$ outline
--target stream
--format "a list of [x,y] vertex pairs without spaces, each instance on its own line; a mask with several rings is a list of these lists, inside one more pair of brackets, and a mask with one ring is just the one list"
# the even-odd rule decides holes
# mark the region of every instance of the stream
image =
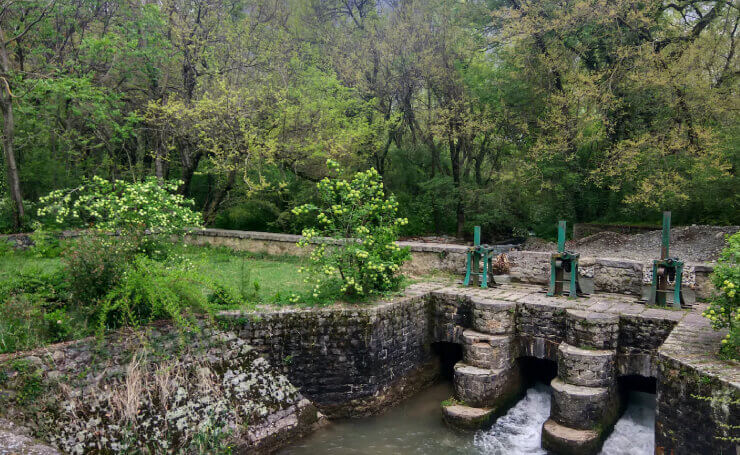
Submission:
[[[451,383],[443,382],[430,387],[380,416],[334,422],[280,452],[281,455],[350,454],[375,455],[408,454],[440,455],[445,454],[478,455],[493,455],[548,454],[540,446],[541,427],[550,414],[550,386],[539,383],[529,389],[524,397],[490,428],[473,433],[458,433],[446,427],[441,418],[440,402],[452,395]],[[627,409],[604,444],[602,455],[633,455],[652,454],[654,450],[655,395],[631,391]]]

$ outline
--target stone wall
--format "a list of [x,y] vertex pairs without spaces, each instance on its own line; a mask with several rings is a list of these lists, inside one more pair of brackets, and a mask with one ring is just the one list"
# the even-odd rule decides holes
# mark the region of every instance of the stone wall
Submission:
[[[325,420],[317,410],[292,384],[253,349],[232,333],[207,329],[194,333],[180,333],[167,325],[157,325],[140,332],[124,331],[102,340],[89,339],[49,346],[29,352],[0,356],[0,430],[0,453],[58,453],[49,443],[64,453],[102,453],[137,452],[144,447],[158,454],[184,448],[193,439],[212,439],[215,443],[228,444],[239,453],[269,453],[314,429]],[[226,430],[219,436],[211,431]]]
[[716,354],[724,333],[712,331],[706,319],[693,313],[682,320],[659,350],[656,419],[656,455],[688,455],[708,453],[724,455],[735,455],[740,452],[740,365],[736,362],[732,363],[718,361]]
[[[479,376],[502,379],[492,382],[497,397],[517,394],[503,386],[519,383],[512,363],[517,357],[529,356],[557,361],[560,369],[554,392],[560,397],[546,429],[552,448],[563,447],[570,430],[594,432],[584,453],[597,449],[604,430],[612,423],[617,400],[606,409],[595,409],[595,397],[613,397],[616,376],[637,375],[657,377],[656,447],[666,454],[699,453],[731,453],[740,415],[740,368],[713,359],[720,334],[712,331],[698,312],[648,308],[619,295],[593,295],[585,299],[547,298],[537,286],[512,285],[486,289],[420,283],[408,287],[405,294],[380,303],[305,309],[291,307],[253,313],[229,311],[217,315],[220,331],[202,333],[184,344],[170,333],[153,327],[149,343],[150,373],[156,376],[161,362],[174,362],[173,367],[199,377],[203,367],[215,374],[226,392],[246,407],[251,419],[246,434],[239,434],[242,446],[270,450],[312,429],[321,419],[314,406],[332,418],[377,414],[431,383],[440,371],[430,347],[440,341],[462,344],[465,364],[458,364],[455,371],[460,396],[467,399],[468,388],[488,392]],[[0,358],[2,418],[24,420],[38,433],[41,429],[36,411],[19,410],[26,388],[20,380],[32,370],[42,384],[57,384],[74,394],[62,397],[84,411],[84,424],[96,421],[98,395],[127,389],[130,367],[137,338],[124,336],[106,341],[107,350],[90,340]],[[593,416],[589,429],[579,428],[570,396]],[[51,400],[32,399],[34,406],[57,403],[57,415],[60,401],[50,393]],[[51,439],[68,448],[71,441],[54,434]],[[61,419],[56,422],[72,428],[80,422]],[[238,394],[247,389],[258,393],[250,398]],[[74,439],[80,435],[65,430],[58,433]],[[83,404],[79,394],[94,401]],[[255,371],[264,378],[251,379]]]
[[[651,264],[644,264],[637,261],[602,258],[581,257],[579,270],[582,277],[592,279],[596,291],[639,295],[643,285],[651,283]],[[296,247],[296,242],[301,238],[297,235],[215,229],[205,229],[191,232],[187,239],[191,244],[221,246],[257,253],[278,255],[283,254],[300,256],[307,254],[307,250]],[[412,258],[404,267],[404,272],[419,275],[440,271],[461,275],[465,273],[466,252],[468,247],[464,245],[415,242],[398,242],[399,245],[410,249]],[[510,277],[519,282],[544,285],[548,283],[550,267],[549,262],[550,254],[546,252],[522,251],[508,251],[507,255],[510,263]],[[706,299],[711,296],[712,286],[708,278],[713,268],[711,264],[687,263],[684,272],[684,281],[686,288],[694,290],[698,299]]]
[[311,309],[258,313],[246,315],[239,312],[224,312],[219,315],[220,322],[226,325],[283,371],[296,386],[329,417],[361,416],[374,414],[384,407],[392,405],[432,382],[437,376],[439,367],[431,352],[432,332],[429,303],[425,296],[429,287],[419,284],[406,291],[406,296],[377,305],[347,309]]

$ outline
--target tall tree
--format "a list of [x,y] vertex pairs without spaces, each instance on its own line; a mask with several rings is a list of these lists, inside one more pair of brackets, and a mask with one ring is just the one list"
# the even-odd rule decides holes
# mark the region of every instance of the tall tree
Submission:
[[6,3],[0,11],[0,110],[3,116],[3,146],[9,192],[14,205],[14,218],[13,223],[16,229],[20,229],[22,221],[25,216],[22,191],[14,145],[15,131],[15,122],[13,110],[14,95],[12,89],[12,83],[16,77],[14,63],[9,52],[9,47],[25,36],[30,31],[43,19],[54,4],[53,0],[45,5],[31,3],[19,9],[13,10],[13,2]]

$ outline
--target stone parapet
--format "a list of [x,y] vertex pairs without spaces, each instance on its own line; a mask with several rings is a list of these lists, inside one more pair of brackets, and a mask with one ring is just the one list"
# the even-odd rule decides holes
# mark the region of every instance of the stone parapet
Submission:
[[712,330],[707,320],[697,314],[689,314],[681,320],[658,350],[658,361],[656,415],[655,435],[656,439],[656,454],[686,455],[703,453],[736,454],[740,438],[740,363],[721,361],[717,355],[720,341],[726,332]]

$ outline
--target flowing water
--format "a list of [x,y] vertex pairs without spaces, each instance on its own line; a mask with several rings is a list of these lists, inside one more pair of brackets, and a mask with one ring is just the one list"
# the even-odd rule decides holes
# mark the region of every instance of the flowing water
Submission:
[[[335,422],[280,452],[281,455],[353,454],[372,455],[415,454],[505,455],[546,454],[540,447],[541,428],[550,411],[550,388],[543,384],[538,384],[528,390],[525,396],[488,430],[471,433],[458,433],[447,428],[442,421],[439,403],[452,395],[451,384],[440,383],[420,393],[380,416]],[[654,395],[632,391],[627,409],[604,444],[602,455],[630,455],[653,454],[654,438],[653,432],[655,409]]]

